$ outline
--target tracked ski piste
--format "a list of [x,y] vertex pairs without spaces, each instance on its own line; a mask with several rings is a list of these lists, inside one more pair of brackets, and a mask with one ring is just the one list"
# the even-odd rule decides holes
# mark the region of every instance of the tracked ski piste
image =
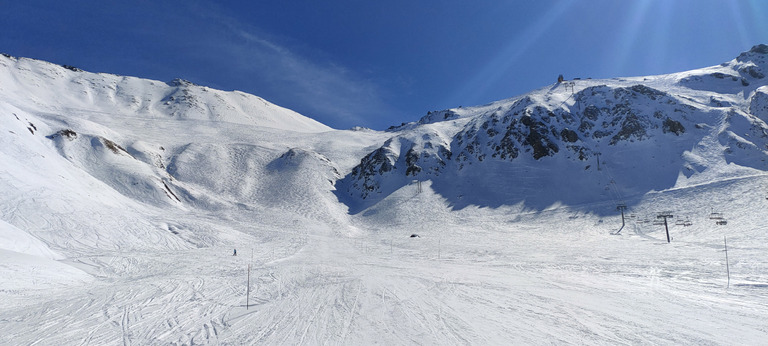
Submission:
[[[731,216],[728,226],[718,226],[708,219],[707,206],[730,195],[701,186],[660,193],[648,198],[647,205],[667,205],[672,210],[687,209],[694,224],[690,227],[672,226],[673,242],[666,243],[663,227],[633,222],[619,237],[608,234],[620,225],[618,217],[601,218],[566,207],[539,212],[491,215],[476,210],[454,218],[415,212],[384,228],[353,228],[342,230],[301,225],[295,229],[247,231],[247,225],[232,223],[227,226],[245,230],[236,256],[226,247],[154,252],[110,251],[62,260],[94,276],[88,284],[69,283],[64,289],[41,283],[42,289],[6,294],[14,304],[1,308],[2,343],[27,344],[381,344],[478,344],[535,343],[547,340],[558,343],[644,344],[685,343],[709,344],[760,343],[768,334],[764,322],[768,317],[768,263],[765,259],[767,232],[750,214],[765,206],[735,205],[723,213]],[[392,204],[408,209],[436,197],[427,189],[418,195],[413,188],[392,196]],[[755,198],[762,197],[752,187],[767,180],[759,177],[727,181],[722,187]],[[727,284],[722,235],[729,236],[731,283]],[[251,263],[251,291],[246,308],[247,265]],[[638,219],[652,215],[648,210],[634,209]],[[694,194],[706,198],[690,200]]]

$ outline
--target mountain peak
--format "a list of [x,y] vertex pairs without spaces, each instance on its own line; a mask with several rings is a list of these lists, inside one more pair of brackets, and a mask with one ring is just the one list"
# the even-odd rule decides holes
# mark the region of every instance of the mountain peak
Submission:
[[754,46],[750,49],[749,53],[764,54],[762,55],[768,54],[768,45],[764,44],[759,44]]
[[768,45],[764,44],[759,44],[754,46],[748,51],[742,53],[735,59],[739,62],[746,62],[751,61],[758,65],[764,65],[768,59]]

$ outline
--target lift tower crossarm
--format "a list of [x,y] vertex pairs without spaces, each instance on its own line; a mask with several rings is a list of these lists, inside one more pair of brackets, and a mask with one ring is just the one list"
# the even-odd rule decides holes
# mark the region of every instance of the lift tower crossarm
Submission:
[[668,229],[667,218],[673,218],[673,216],[671,213],[665,212],[657,215],[657,219],[662,219],[663,217],[668,243],[672,242],[671,241]]

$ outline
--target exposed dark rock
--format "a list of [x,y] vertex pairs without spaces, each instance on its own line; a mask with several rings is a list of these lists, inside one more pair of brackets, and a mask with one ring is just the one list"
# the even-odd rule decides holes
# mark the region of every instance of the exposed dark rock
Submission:
[[764,44],[760,44],[753,46],[750,50],[750,52],[760,54],[768,54],[768,45]]
[[737,57],[737,61],[741,62],[750,60],[751,55],[758,54],[768,54],[768,45],[764,44],[759,44],[754,46],[747,52],[745,52],[741,54]]
[[647,134],[646,129],[641,122],[637,115],[630,113],[626,117],[622,123],[621,128],[616,135],[613,136],[609,144],[613,145],[617,143],[622,140],[628,140],[632,138],[639,139],[644,138]]
[[646,96],[653,100],[657,100],[657,97],[663,97],[668,95],[664,92],[653,88],[647,87],[648,86],[638,84],[631,87],[629,89],[635,92]]
[[[363,166],[367,168],[370,168],[370,172],[376,171],[380,174],[390,171],[394,169],[394,165],[390,161],[386,154],[391,151],[387,148],[379,148],[369,155],[367,162]],[[375,168],[378,167],[378,169]]]
[[752,65],[748,66],[740,69],[739,72],[747,74],[753,78],[757,79],[761,79],[765,77],[765,76],[760,68],[756,66]]
[[101,140],[107,148],[111,150],[114,154],[118,154],[120,150],[126,153],[128,152],[123,148],[123,147],[108,139],[101,137]]
[[593,133],[593,138],[597,139],[601,138],[606,137],[612,134],[612,132],[610,131],[604,131],[598,130]]
[[525,137],[523,144],[530,146],[533,150],[533,157],[537,160],[545,156],[550,156],[559,151],[557,144],[552,141],[547,135],[547,128],[542,122],[534,120],[531,116],[525,116],[521,118],[521,123],[527,127],[528,127],[528,133]]
[[84,71],[74,66],[68,65],[60,65],[64,68],[75,72],[82,72]]
[[584,116],[588,119],[593,120],[591,121],[596,121],[600,114],[600,109],[598,108],[594,105],[588,105],[584,110]]
[[574,145],[570,145],[566,148],[577,154],[578,154],[578,159],[583,161],[587,159],[588,157],[587,152],[590,150],[582,146]]
[[77,133],[74,131],[70,129],[63,129],[51,135],[45,137],[49,139],[54,139],[59,136],[67,138],[69,140],[73,140],[77,138]]
[[[443,160],[451,160],[452,156],[452,154],[451,150],[441,145],[439,148],[439,155],[445,159]],[[445,162],[442,162],[443,165],[445,165]]]
[[510,125],[507,130],[496,149],[496,151],[501,159],[507,159],[511,160],[517,158],[519,154],[519,150],[515,144],[515,136],[516,132],[514,128]]
[[669,118],[666,118],[663,123],[662,128],[664,133],[674,133],[675,135],[679,135],[685,132],[685,128],[684,127],[679,121],[673,120]]
[[587,120],[583,120],[580,124],[578,130],[581,132],[585,132],[592,129],[594,126],[595,125],[591,122]]
[[68,137],[66,138],[72,139],[77,137],[77,133],[74,131],[70,129],[63,129],[65,130],[60,130],[58,133],[63,136]]
[[575,142],[579,139],[576,131],[571,130],[567,128],[564,128],[560,133],[561,138],[565,141],[571,143]]
[[184,79],[178,78],[176,78],[171,81],[167,83],[170,86],[196,86],[196,84],[190,81]]
[[406,160],[406,169],[405,176],[414,176],[420,172],[421,172],[422,168],[416,164],[418,160],[419,156],[415,149],[411,148],[406,154],[405,158]]

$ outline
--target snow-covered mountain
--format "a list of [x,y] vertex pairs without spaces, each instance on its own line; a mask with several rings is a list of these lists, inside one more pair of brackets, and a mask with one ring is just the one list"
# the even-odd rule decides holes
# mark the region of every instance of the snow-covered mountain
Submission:
[[[557,342],[562,343],[754,343],[766,339],[768,263],[763,257],[768,233],[763,221],[768,148],[768,45],[759,45],[721,65],[668,75],[626,78],[565,80],[523,95],[485,105],[431,112],[417,121],[380,131],[366,129],[336,130],[250,94],[217,90],[180,80],[165,82],[90,72],[31,59],[0,55],[0,299],[0,344],[220,343],[225,344],[367,344],[376,343],[493,344]],[[735,258],[733,287],[724,295],[720,247],[726,233]],[[661,210],[675,213],[678,221],[668,248],[663,226],[651,224]],[[611,236],[622,226],[617,205],[627,206],[625,237]]]
[[436,191],[457,207],[469,205],[499,205],[523,203],[538,210],[559,202],[576,205],[613,198],[617,202],[636,200],[645,193],[713,181],[735,176],[760,174],[768,168],[768,115],[766,111],[768,45],[758,45],[729,62],[713,67],[669,75],[605,80],[576,80],[560,82],[518,97],[478,107],[462,108],[429,113],[417,122],[392,128],[392,138],[366,156],[340,183],[341,196],[360,208],[372,205],[414,180],[431,180]]

